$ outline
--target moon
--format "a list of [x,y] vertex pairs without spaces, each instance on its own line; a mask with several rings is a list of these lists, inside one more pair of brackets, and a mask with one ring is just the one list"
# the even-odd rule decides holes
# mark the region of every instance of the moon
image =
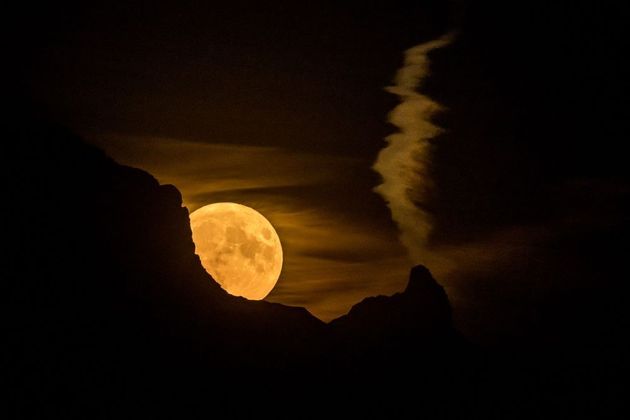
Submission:
[[236,203],[222,202],[204,206],[191,213],[190,218],[193,241],[195,245],[195,253],[199,256],[204,269],[230,294],[253,300],[260,300],[266,297],[277,283],[282,268],[283,254],[280,240],[273,226],[264,216],[252,208]]

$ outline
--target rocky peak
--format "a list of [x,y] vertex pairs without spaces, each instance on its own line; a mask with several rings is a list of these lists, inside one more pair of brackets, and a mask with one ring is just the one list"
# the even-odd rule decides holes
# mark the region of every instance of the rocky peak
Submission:
[[441,286],[437,283],[428,269],[422,265],[417,265],[412,268],[407,286],[404,293],[408,295],[416,295],[430,293],[435,293],[440,290],[444,291]]

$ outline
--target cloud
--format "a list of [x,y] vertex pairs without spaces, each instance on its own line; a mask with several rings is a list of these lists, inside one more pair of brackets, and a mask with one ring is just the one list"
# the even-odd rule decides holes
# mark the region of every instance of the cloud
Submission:
[[112,156],[121,163],[147,170],[159,179],[161,183],[169,183],[177,186],[183,194],[185,205],[192,211],[205,203],[198,200],[211,194],[227,191],[314,185],[334,182],[339,177],[357,165],[358,161],[351,158],[295,152],[284,148],[226,144],[208,144],[169,138],[132,136],[111,133],[106,135],[88,136],[92,142],[103,148]]
[[287,254],[281,279],[268,300],[307,307],[315,316],[327,321],[347,312],[351,306],[367,296],[379,294],[392,294],[404,288],[407,279],[408,261],[393,235],[375,230],[359,223],[352,223],[323,209],[315,209],[283,206],[270,211],[269,215],[275,222]]
[[[255,208],[269,219],[279,233],[284,253],[284,265],[279,282],[266,300],[304,307],[321,319],[327,321],[346,313],[352,306],[367,296],[396,293],[405,287],[410,263],[391,225],[382,221],[388,222],[385,212],[380,216],[367,210],[368,204],[356,187],[356,177],[369,173],[369,161],[329,155],[307,153],[284,148],[200,143],[164,138],[110,135],[92,139],[120,163],[142,168],[154,175],[160,182],[174,184],[182,193],[185,205],[192,211],[203,205],[223,201],[237,202]],[[366,186],[364,194],[373,198],[373,193]],[[378,206],[383,204],[375,196]]]
[[332,259],[304,256],[287,261],[285,279],[288,279],[289,273],[300,273],[295,282],[280,281],[267,300],[297,306],[304,306],[314,315],[326,322],[348,312],[351,307],[368,296],[383,295],[389,295],[403,290],[406,285],[409,271],[408,260],[404,254],[396,257],[375,259],[365,262],[343,261]]
[[[399,227],[401,242],[406,246],[413,261],[422,263],[424,256],[424,248],[431,230],[431,216],[417,205],[423,201],[427,190],[432,186],[428,171],[430,160],[430,139],[439,133],[440,129],[431,122],[431,118],[441,107],[434,101],[416,90],[429,73],[429,52],[449,44],[452,36],[448,35],[439,39],[416,46],[406,51],[404,65],[396,74],[395,85],[386,89],[390,92],[396,94],[402,102],[392,110],[389,116],[389,122],[398,127],[399,132],[392,134],[386,138],[388,145],[381,150],[373,167],[383,177],[383,182],[374,189],[386,200],[391,211],[392,217]],[[415,196],[410,195],[413,189]]]
[[[390,114],[389,121],[400,130],[387,137],[387,146],[380,152],[374,167],[384,180],[375,190],[387,201],[393,219],[400,230],[400,237],[414,262],[426,264],[447,291],[454,308],[454,318],[459,328],[466,333],[482,338],[521,334],[539,322],[539,311],[563,304],[548,297],[572,293],[585,285],[592,288],[605,281],[600,274],[615,265],[607,257],[604,264],[592,264],[598,248],[607,249],[606,254],[615,254],[609,249],[615,238],[607,232],[614,229],[604,223],[620,224],[621,216],[614,213],[620,202],[620,188],[604,192],[603,185],[610,189],[610,181],[564,184],[553,177],[540,177],[531,170],[539,157],[525,152],[500,130],[494,130],[510,121],[502,103],[496,103],[484,80],[471,80],[469,68],[447,68],[465,61],[452,59],[452,55],[460,53],[461,44],[435,54],[431,52],[449,45],[451,38],[447,36],[406,51],[404,65],[397,73],[394,86],[386,89],[398,96],[401,102]],[[432,123],[432,117],[444,108],[434,99],[417,91],[424,86],[448,106],[446,119],[441,114],[441,121],[451,121],[447,133]],[[533,150],[543,138],[546,145],[557,141],[548,132],[538,137],[525,139]],[[428,79],[431,62],[429,56],[434,60],[434,69],[449,73]],[[441,145],[439,153],[431,154],[431,141]],[[530,133],[516,126],[515,133],[521,137]],[[452,80],[455,73],[462,80]],[[542,154],[550,150],[539,148]],[[562,167],[563,160],[554,165]]]

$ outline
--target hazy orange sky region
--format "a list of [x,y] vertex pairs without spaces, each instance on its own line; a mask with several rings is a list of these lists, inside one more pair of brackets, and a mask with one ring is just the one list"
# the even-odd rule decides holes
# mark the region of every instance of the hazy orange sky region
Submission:
[[[389,295],[404,289],[410,264],[406,250],[398,241],[396,228],[387,219],[379,221],[369,214],[363,214],[352,201],[344,201],[338,190],[343,187],[343,179],[360,171],[369,171],[370,162],[357,158],[322,155],[271,147],[203,143],[153,137],[138,137],[109,134],[101,137],[93,136],[92,141],[121,163],[147,170],[162,183],[175,185],[182,193],[185,205],[191,212],[204,205],[224,201],[237,202],[254,208],[270,220],[279,234],[285,255],[283,268],[279,281],[267,300],[306,308],[320,319],[327,321],[346,313],[351,306],[368,296],[382,294]],[[381,198],[370,192],[378,203]]]

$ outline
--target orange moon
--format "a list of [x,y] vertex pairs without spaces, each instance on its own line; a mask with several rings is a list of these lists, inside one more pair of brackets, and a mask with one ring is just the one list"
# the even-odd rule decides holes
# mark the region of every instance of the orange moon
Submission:
[[283,254],[279,237],[270,222],[256,210],[240,204],[223,202],[207,205],[191,213],[190,219],[195,251],[206,271],[230,294],[244,297],[251,300],[260,300],[266,297],[274,287],[278,280],[282,268]]

